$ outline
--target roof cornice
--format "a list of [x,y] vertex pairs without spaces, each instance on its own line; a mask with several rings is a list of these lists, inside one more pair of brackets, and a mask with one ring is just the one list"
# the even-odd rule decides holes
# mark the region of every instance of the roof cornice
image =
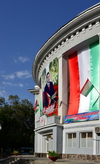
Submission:
[[32,74],[35,82],[39,85],[38,76],[39,70],[42,63],[45,59],[47,55],[51,53],[56,47],[57,49],[59,44],[60,45],[64,40],[65,39],[71,36],[72,35],[73,35],[78,31],[79,31],[85,26],[93,21],[95,21],[98,17],[100,20],[100,3],[97,4],[82,12],[69,22],[63,26],[53,35],[49,38],[41,48],[36,55],[33,65],[32,70]]

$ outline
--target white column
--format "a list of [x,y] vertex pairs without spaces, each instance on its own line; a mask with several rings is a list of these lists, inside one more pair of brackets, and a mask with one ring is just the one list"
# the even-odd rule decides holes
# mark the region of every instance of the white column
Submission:
[[58,92],[59,102],[58,111],[58,115],[61,116],[60,123],[63,123],[63,116],[66,116],[67,115],[67,111],[68,105],[67,107],[68,103],[68,72],[67,63],[67,59],[63,58],[62,55],[58,57],[59,65],[59,69],[58,73],[59,71],[58,82]]
[[96,153],[97,148],[96,145],[97,147],[96,142],[96,134],[94,129],[93,132],[93,155],[96,155],[97,151]]
[[37,132],[35,132],[35,136],[34,147],[34,152],[37,153],[38,152],[37,147],[38,138],[36,137],[38,137]]
[[53,130],[53,150],[56,151],[57,151],[57,143],[58,145],[57,140],[57,126],[55,126]]

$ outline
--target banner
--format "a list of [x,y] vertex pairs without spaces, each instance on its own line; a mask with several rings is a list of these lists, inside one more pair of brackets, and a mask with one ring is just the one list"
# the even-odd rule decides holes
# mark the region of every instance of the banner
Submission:
[[64,116],[64,123],[69,123],[80,122],[84,121],[97,120],[99,119],[99,113],[100,115],[99,111],[94,111],[92,112],[88,112],[77,114]]
[[[97,111],[99,108],[100,104],[98,100],[98,92],[100,89],[100,50],[100,46],[98,41],[83,47],[77,51],[69,55],[68,56],[68,61],[69,79],[68,77],[69,84],[68,89],[69,93],[68,100],[68,107],[66,115],[70,115],[87,112]],[[90,81],[94,86],[94,87],[88,95],[87,97],[82,94],[80,92],[84,85],[87,79],[91,80]]]
[[42,95],[43,105],[42,112],[48,116],[57,115],[58,115],[58,59],[56,58],[52,61],[51,61],[43,71],[42,73],[41,80]]

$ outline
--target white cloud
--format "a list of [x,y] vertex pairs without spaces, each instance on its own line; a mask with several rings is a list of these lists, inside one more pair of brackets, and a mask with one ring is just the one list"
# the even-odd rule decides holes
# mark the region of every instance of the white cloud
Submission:
[[14,59],[14,62],[17,63],[20,61],[22,63],[24,63],[30,61],[30,59],[26,57],[19,56],[17,59]]
[[[19,71],[15,73],[15,75],[14,74],[10,74],[10,75],[0,75],[5,78],[4,79],[6,79],[6,80],[12,80],[12,79],[15,79],[15,77],[17,76],[17,78],[20,78],[20,79],[22,78],[25,79],[25,78],[29,78],[32,77],[31,73],[29,71],[25,70],[25,71]],[[8,84],[11,85],[11,83]],[[15,76],[15,75],[17,75]]]
[[12,86],[12,83],[8,82],[2,82],[3,85],[8,85]]
[[31,73],[30,72],[26,70],[27,71],[20,71],[16,72],[17,77],[20,78],[28,78],[32,77]]
[[4,90],[0,90],[0,97],[4,97],[6,93],[6,91]]
[[8,86],[6,85],[12,86],[16,86],[17,88],[17,86],[21,87],[25,86],[24,85],[20,83],[16,83],[6,82],[2,82],[2,84]]
[[30,58],[20,56],[19,55],[18,60],[23,63],[24,63],[30,60],[28,59]]
[[15,75],[13,74],[9,75],[2,75],[2,78],[3,76],[6,80],[10,79],[14,79],[15,77]]
[[18,85],[21,87],[25,86],[24,85],[20,83]]
[[5,101],[8,101],[8,96],[6,91],[4,90],[0,90],[0,97],[1,97],[5,98]]

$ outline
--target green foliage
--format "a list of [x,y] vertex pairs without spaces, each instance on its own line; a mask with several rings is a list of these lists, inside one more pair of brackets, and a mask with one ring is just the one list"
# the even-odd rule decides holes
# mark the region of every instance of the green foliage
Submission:
[[19,154],[19,151],[13,151],[13,154]]
[[51,77],[51,81],[52,81],[54,85],[58,85],[58,59],[56,57],[51,63],[50,61],[49,70]]
[[2,97],[0,97],[0,106],[4,105],[5,103],[5,99]]
[[59,155],[59,153],[55,151],[48,151],[48,153],[46,153],[50,156],[48,157],[58,157]]
[[12,105],[15,105],[19,103],[20,97],[19,99],[18,95],[10,95],[8,98],[8,99]]
[[34,128],[34,115],[33,106],[31,102],[26,99],[24,100],[18,101],[20,100],[18,96],[15,95],[15,96],[10,95],[8,104],[6,103],[2,106],[0,106],[0,122],[2,126],[2,128],[0,131],[0,148],[4,148],[9,149],[12,151],[14,150],[12,149],[17,149],[21,147],[31,147],[33,146]]

